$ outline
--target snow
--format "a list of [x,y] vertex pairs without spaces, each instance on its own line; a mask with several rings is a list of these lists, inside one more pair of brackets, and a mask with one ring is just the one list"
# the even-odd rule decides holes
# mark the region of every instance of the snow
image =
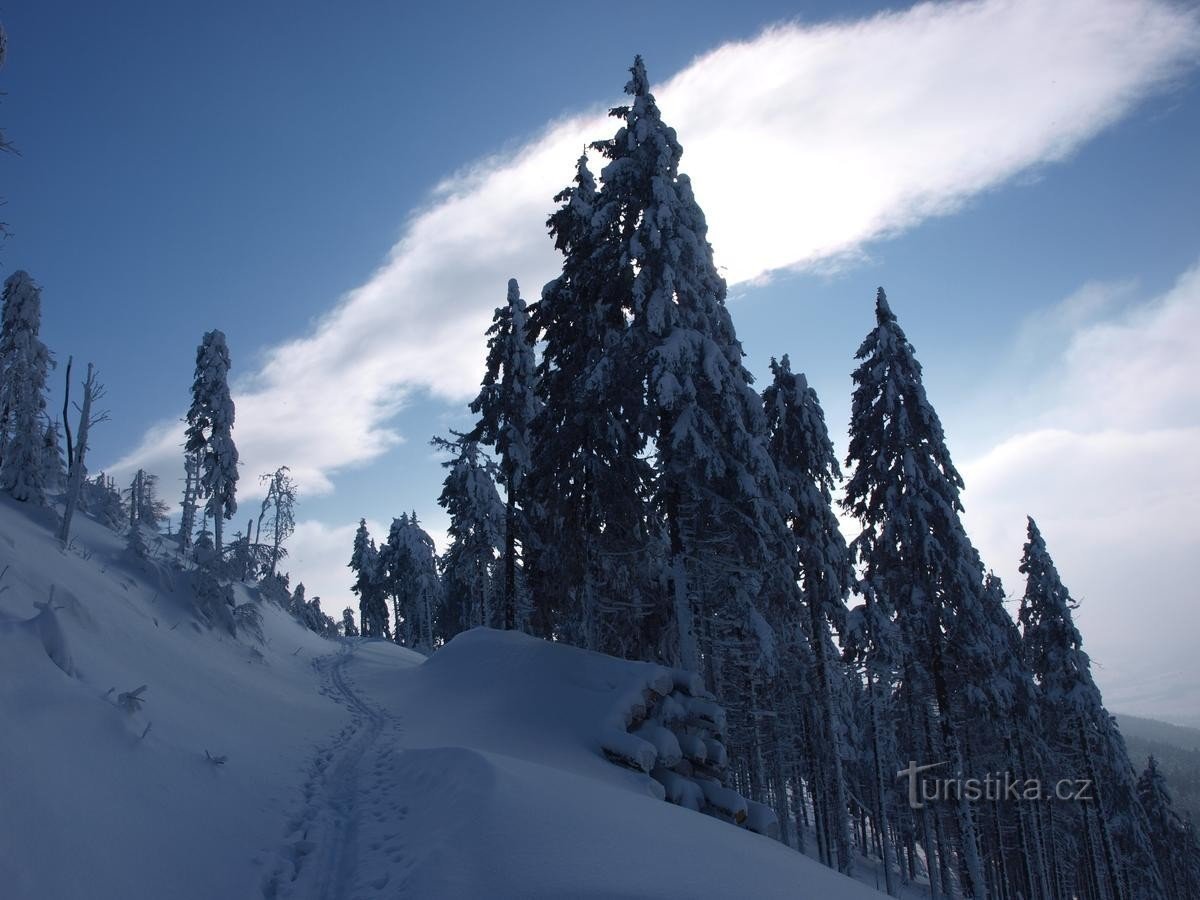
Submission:
[[[258,897],[705,897],[752,896],[852,900],[878,894],[767,838],[662,800],[658,781],[605,760],[601,747],[625,724],[633,698],[683,683],[700,692],[688,676],[510,633],[478,629],[466,632],[428,659],[380,639],[328,641],[304,629],[282,610],[236,585],[236,602],[256,602],[262,614],[262,641],[195,624],[186,580],[166,566],[135,568],[121,537],[83,514],[77,517],[71,548],[59,548],[49,515],[3,498],[0,507],[0,612],[0,884],[5,900]],[[672,750],[669,731],[646,730],[640,742],[659,754]],[[689,697],[694,713],[716,717],[714,703]],[[733,810],[756,820],[764,811],[743,805]],[[706,786],[731,807],[738,801]]]

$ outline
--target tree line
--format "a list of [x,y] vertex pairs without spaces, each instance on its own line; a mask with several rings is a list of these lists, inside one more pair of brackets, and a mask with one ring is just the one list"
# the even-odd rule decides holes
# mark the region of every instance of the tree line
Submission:
[[[683,148],[657,108],[640,57],[633,65],[614,137],[589,145],[605,162],[598,181],[583,154],[547,225],[562,260],[561,273],[528,305],[513,279],[488,331],[488,356],[471,428],[432,441],[449,455],[439,503],[449,514],[449,543],[440,558],[414,515],[401,516],[378,547],[361,521],[350,560],[364,633],[429,651],[469,626],[510,628],[620,656],[666,663],[701,674],[728,709],[732,777],[743,794],[775,808],[784,840],[802,849],[811,834],[822,861],[847,873],[864,857],[875,861],[888,894],[923,880],[934,897],[1121,899],[1200,896],[1200,853],[1193,825],[1175,812],[1153,761],[1139,779],[1093,677],[1073,615],[1075,607],[1034,520],[1029,519],[1020,570],[1026,579],[1014,622],[1001,581],[985,568],[962,523],[962,482],[923,384],[921,366],[882,288],[875,295],[875,324],[858,349],[844,480],[816,393],[785,355],[770,361],[771,381],[760,394],[753,388],[689,179],[678,170]],[[1073,778],[1093,785],[1092,799],[1037,804],[957,795],[913,809],[895,775],[911,763],[937,764],[961,780],[999,772],[1049,785]],[[838,511],[858,522],[859,534],[847,544],[838,523]]]

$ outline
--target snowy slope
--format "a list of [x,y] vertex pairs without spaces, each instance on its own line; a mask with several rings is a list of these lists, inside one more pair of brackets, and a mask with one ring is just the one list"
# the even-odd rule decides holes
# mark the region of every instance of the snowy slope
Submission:
[[[461,636],[428,660],[383,641],[330,643],[301,628],[277,607],[263,604],[263,642],[193,627],[180,577],[137,567],[124,553],[124,540],[83,517],[71,550],[60,550],[46,523],[5,499],[0,506],[0,620],[0,896],[8,898],[114,898],[635,897],[772,896],[839,900],[879,895],[770,840],[654,798],[648,778],[614,766],[599,754],[604,730],[645,674],[644,666],[512,634],[478,630]],[[51,615],[65,638],[72,678],[46,652]],[[117,695],[146,684],[143,707],[132,712],[118,708]],[[55,610],[29,625],[53,586]],[[228,758],[216,766],[205,753]]]

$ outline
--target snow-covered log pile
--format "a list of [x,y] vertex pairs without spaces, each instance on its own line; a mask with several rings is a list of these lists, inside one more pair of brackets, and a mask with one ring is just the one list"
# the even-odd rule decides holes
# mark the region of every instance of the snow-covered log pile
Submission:
[[728,758],[723,739],[726,729],[726,712],[705,688],[699,676],[687,671],[648,665],[644,684],[629,691],[615,711],[601,743],[603,755],[616,764],[651,775],[662,799],[771,837],[778,836],[778,821],[771,808],[747,799],[724,783]]

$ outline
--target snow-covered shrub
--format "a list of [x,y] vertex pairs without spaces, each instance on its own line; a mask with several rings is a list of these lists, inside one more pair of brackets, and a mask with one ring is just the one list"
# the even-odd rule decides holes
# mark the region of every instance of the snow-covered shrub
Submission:
[[77,674],[65,634],[57,618],[52,588],[49,600],[36,603],[39,612],[30,619],[15,619],[9,618],[0,613],[0,634],[7,632],[18,633],[22,632],[36,636],[50,660],[61,670],[69,676],[74,678]]
[[194,609],[198,616],[210,627],[222,627],[232,635],[236,635],[237,625],[234,615],[234,598],[232,585],[222,581],[210,567],[200,566],[192,574],[191,579],[194,597]]
[[772,809],[748,800],[726,784],[725,772],[728,756],[723,741],[727,726],[726,712],[694,673],[651,666],[641,688],[634,690],[622,700],[601,743],[602,754],[612,762],[650,775],[660,787],[663,799],[772,837],[778,836],[778,821]]
[[238,632],[253,637],[260,643],[264,640],[262,628],[262,616],[256,604],[252,602],[248,602],[235,606],[233,613],[234,622]]
[[289,609],[291,598],[288,574],[265,574],[258,582],[259,597],[265,602],[272,602],[285,609]]
[[119,531],[124,525],[127,519],[126,510],[120,494],[111,480],[102,473],[91,479],[85,479],[80,486],[79,507],[98,521],[115,531]]

